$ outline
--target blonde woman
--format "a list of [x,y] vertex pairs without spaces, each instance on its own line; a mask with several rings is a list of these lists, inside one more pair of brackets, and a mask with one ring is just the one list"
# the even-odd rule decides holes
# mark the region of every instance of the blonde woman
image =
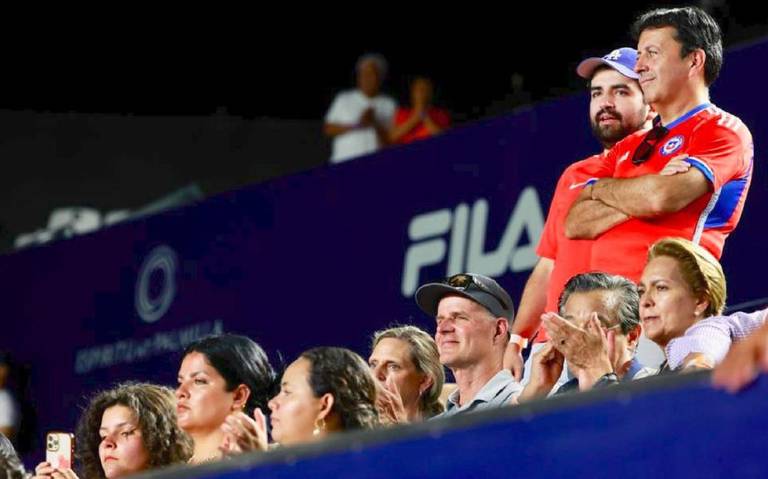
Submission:
[[415,422],[430,418],[442,412],[444,408],[439,398],[445,381],[444,369],[439,360],[439,355],[435,341],[428,333],[414,326],[399,326],[376,332],[373,337],[369,365],[378,386],[377,405],[382,422],[393,423]]
[[664,238],[651,246],[638,288],[640,295],[640,315],[645,335],[664,350],[666,360],[661,371],[682,369],[687,367],[712,368],[719,353],[714,348],[710,349],[706,341],[701,341],[697,350],[689,351],[689,344],[683,357],[679,352],[682,338],[698,323],[706,318],[720,315],[724,309],[727,291],[725,277],[720,263],[703,247],[681,238]]

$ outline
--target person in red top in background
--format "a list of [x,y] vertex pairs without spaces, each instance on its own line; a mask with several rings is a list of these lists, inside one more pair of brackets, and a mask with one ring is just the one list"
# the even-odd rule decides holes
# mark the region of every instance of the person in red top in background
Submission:
[[566,283],[572,276],[589,271],[590,252],[593,241],[587,240],[573,240],[565,237],[565,218],[572,203],[579,195],[588,181],[612,175],[615,165],[608,159],[607,152],[614,144],[630,134],[649,125],[653,114],[645,103],[634,70],[637,54],[633,48],[619,48],[600,58],[589,58],[580,63],[577,69],[578,74],[589,81],[590,103],[589,117],[593,134],[603,146],[603,152],[572,164],[563,172],[557,184],[537,252],[540,258],[529,278],[523,293],[518,314],[511,328],[512,338],[505,353],[505,367],[512,370],[513,374],[518,380],[522,380],[524,367],[521,352],[528,340],[536,334],[536,343],[541,344],[548,339],[543,329],[539,330],[542,313],[550,311],[558,312],[558,299]]
[[572,207],[567,218],[566,233],[570,238],[594,238],[590,269],[621,275],[635,281],[639,279],[649,246],[662,237],[681,237],[703,246],[719,260],[725,239],[739,221],[751,180],[753,159],[752,138],[748,128],[736,117],[709,103],[709,87],[718,76],[722,63],[722,46],[719,26],[707,13],[696,7],[652,10],[640,16],[632,29],[638,39],[639,57],[635,68],[646,100],[658,114],[651,131],[633,134],[617,144],[609,154],[609,160],[617,164],[612,178],[600,179],[586,187]]
[[431,80],[425,77],[420,76],[411,81],[410,88],[411,108],[399,107],[395,114],[394,125],[390,132],[390,143],[395,144],[403,144],[430,137],[438,134],[450,126],[450,116],[445,110],[432,106],[434,88]]

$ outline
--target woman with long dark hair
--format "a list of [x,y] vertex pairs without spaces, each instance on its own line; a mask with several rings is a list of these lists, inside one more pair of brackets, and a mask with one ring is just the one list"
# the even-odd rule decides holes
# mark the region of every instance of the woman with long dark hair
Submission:
[[[269,401],[272,439],[278,444],[288,446],[321,440],[334,433],[359,429],[372,429],[380,423],[376,406],[376,386],[368,367],[360,356],[348,349],[335,347],[319,347],[303,352],[283,373],[279,393]],[[255,420],[241,413],[230,415],[224,428],[228,435],[228,452],[236,452],[267,449],[267,432],[265,416],[257,410]]]
[[194,440],[194,453],[189,462],[200,463],[219,459],[223,456],[220,447],[224,438],[224,433],[221,428],[226,417],[235,412],[242,412],[250,416],[256,408],[263,410],[274,391],[276,375],[263,349],[256,343],[245,336],[230,334],[221,334],[204,338],[189,345],[185,350],[178,374],[178,386],[176,391],[178,423]]

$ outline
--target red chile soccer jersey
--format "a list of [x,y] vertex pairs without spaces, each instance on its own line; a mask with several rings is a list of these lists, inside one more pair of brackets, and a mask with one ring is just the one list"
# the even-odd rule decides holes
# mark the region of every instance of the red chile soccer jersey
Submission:
[[753,144],[750,132],[740,119],[710,104],[703,104],[666,126],[669,132],[657,145],[646,163],[634,165],[630,159],[647,132],[637,132],[617,144],[607,155],[616,159],[613,178],[630,178],[659,173],[670,159],[682,154],[688,155],[686,161],[703,173],[712,186],[712,191],[695,200],[680,211],[653,218],[632,218],[600,235],[593,243],[591,269],[622,275],[634,281],[638,281],[645,263],[649,247],[660,238],[672,236],[683,237],[703,246],[719,259],[726,237],[736,227],[741,215],[751,179],[753,159]]
[[[591,179],[612,176],[614,165],[608,162],[608,154],[598,154],[573,164],[566,168],[558,181],[541,238],[537,250],[537,255],[554,260],[554,266],[548,286],[546,311],[558,311],[558,298],[565,284],[572,276],[589,271],[592,240],[570,240],[565,235],[565,220],[571,205],[582,191],[585,184]],[[541,342],[548,340],[545,331],[541,328],[535,342]]]

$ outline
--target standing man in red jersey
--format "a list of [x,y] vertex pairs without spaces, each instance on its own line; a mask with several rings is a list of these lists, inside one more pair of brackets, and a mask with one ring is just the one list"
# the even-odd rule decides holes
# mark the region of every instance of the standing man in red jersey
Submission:
[[540,259],[530,276],[522,296],[519,312],[511,328],[512,338],[505,354],[505,367],[511,369],[516,379],[523,380],[523,361],[521,353],[528,340],[536,334],[536,344],[542,344],[548,339],[543,330],[539,330],[542,313],[549,311],[558,311],[558,298],[565,284],[572,276],[589,271],[592,241],[583,239],[568,239],[565,234],[565,220],[570,206],[590,180],[612,176],[615,166],[609,159],[607,153],[614,144],[640,129],[649,127],[652,113],[644,101],[637,74],[634,70],[638,52],[631,48],[619,48],[600,58],[589,58],[580,63],[577,69],[578,74],[589,81],[590,104],[589,113],[591,127],[594,135],[603,146],[603,151],[588,158],[570,165],[562,174],[557,184],[541,239],[537,251]]
[[571,207],[566,224],[566,234],[573,239],[594,239],[591,251],[590,269],[624,276],[634,281],[639,279],[650,245],[662,237],[681,237],[703,246],[719,259],[725,240],[740,219],[751,180],[753,164],[753,148],[751,133],[740,119],[710,103],[709,88],[718,76],[722,63],[722,45],[720,27],[705,11],[695,7],[653,10],[643,14],[636,20],[633,30],[638,40],[638,59],[635,67],[646,102],[658,113],[652,130],[633,134],[617,144],[607,155],[607,161],[616,164],[612,178],[603,178],[590,183]]

